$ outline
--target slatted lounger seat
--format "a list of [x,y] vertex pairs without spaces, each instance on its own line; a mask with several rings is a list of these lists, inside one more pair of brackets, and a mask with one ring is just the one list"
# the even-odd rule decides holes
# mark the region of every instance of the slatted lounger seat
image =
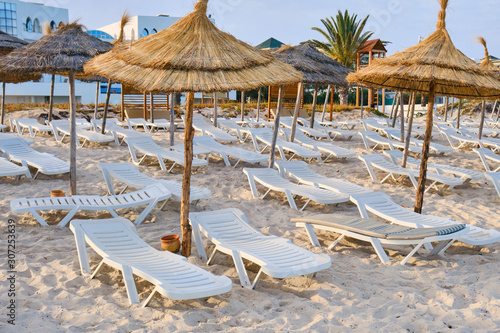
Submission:
[[[110,126],[117,126],[124,127],[128,127],[128,125],[126,122],[124,123],[120,121],[116,118],[106,118],[106,129]],[[102,125],[103,119],[91,119],[91,123],[92,127],[96,132],[99,131],[102,127]]]
[[7,155],[9,160],[19,163],[26,167],[29,166],[38,169],[34,177],[35,180],[39,173],[48,175],[52,175],[68,173],[70,168],[70,164],[50,154],[38,152],[29,146],[26,141],[21,138],[12,138],[10,139],[0,140],[0,149]]
[[[113,179],[127,185],[119,194],[123,193],[129,186],[136,189],[142,189],[149,186],[160,183],[168,190],[172,193],[171,199],[180,202],[182,197],[182,184],[176,181],[163,179],[156,179],[139,172],[135,166],[126,162],[119,163],[99,163],[98,165],[102,172],[106,183],[109,195],[117,195],[113,183]],[[211,192],[209,189],[192,186],[190,188],[190,201],[197,201],[211,196]]]
[[[164,148],[155,143],[151,137],[144,137],[140,138],[126,138],[125,141],[127,142],[132,159],[134,164],[138,165],[142,163],[147,156],[157,158],[162,170],[165,170],[169,172],[178,164],[184,167],[185,160],[183,152],[172,151]],[[192,167],[199,167],[208,165],[208,161],[197,158],[193,158],[192,163]],[[174,162],[168,170],[164,162],[164,159]],[[136,150],[143,154],[143,157],[139,160],[136,154]]]
[[[349,157],[355,157],[357,152],[337,146],[329,142],[319,141],[313,139],[309,137],[300,131],[296,131],[295,135],[294,142],[299,143],[303,146],[326,155],[326,158],[322,161],[325,162],[332,156],[336,158],[345,159]],[[291,134],[291,129],[281,128],[280,130],[289,141]]]
[[[142,303],[142,307],[147,306],[156,293],[175,300],[183,300],[210,297],[231,291],[232,281],[224,276],[216,276],[188,262],[185,258],[167,251],[159,251],[150,246],[139,237],[134,226],[129,220],[121,218],[93,220],[73,220],[69,228],[74,233],[82,275],[92,274],[91,279],[95,277],[104,264],[108,265],[122,272],[130,304],[139,303],[139,297],[133,275],[138,276],[156,286],[146,300]],[[86,242],[103,259],[93,273],[91,271],[86,246]]]
[[[411,227],[420,228],[430,228],[460,224],[448,218],[427,214],[419,214],[396,203],[385,193],[373,192],[371,193],[352,195],[350,200],[357,205],[362,218],[369,218],[368,211],[394,224]],[[492,229],[486,229],[470,225],[467,225],[467,232],[460,236],[457,240],[471,245],[476,245],[480,246],[500,241],[500,232]]]
[[[415,177],[419,177],[419,170],[404,168],[387,160],[383,156],[376,154],[369,155],[361,155],[357,157],[364,162],[371,177],[374,181],[378,181],[374,168],[375,168],[389,174],[379,182],[382,183],[391,177],[395,180],[397,180],[396,176],[400,176],[409,177],[414,187],[417,188],[418,184]],[[427,179],[432,181],[431,185],[425,190],[427,191],[435,185],[436,189],[439,182],[447,187],[452,187],[463,184],[463,180],[458,178],[446,176],[441,174],[427,172]]]
[[142,118],[125,118],[129,128],[136,129],[137,131],[138,127],[142,127],[146,133],[150,133],[156,130],[160,129],[164,129],[168,130],[170,125],[170,123],[164,119],[152,122],[148,120],[146,120]]
[[500,198],[500,172],[488,172],[487,174],[486,172],[486,177],[493,182],[493,184]]
[[[329,136],[330,139],[334,140],[338,138],[347,139],[345,140],[350,140],[357,133],[354,131],[346,130],[338,128],[332,127],[328,127],[324,126],[318,122],[316,122],[315,121],[313,130],[325,133]],[[307,120],[303,118],[299,117],[298,120],[300,122],[307,128],[310,127],[310,122]]]
[[[375,132],[357,132],[361,136],[366,149],[374,149],[378,148],[394,150],[396,148],[405,150],[405,143],[399,141],[388,139],[383,137],[379,134]],[[421,154],[422,149],[415,146],[409,145],[409,151],[416,154]]]
[[244,127],[239,125],[235,120],[231,119],[227,119],[221,118],[222,119],[218,119],[217,124],[218,127],[227,131],[231,134],[231,133],[236,134],[240,142],[244,142],[251,136],[249,127]]
[[[114,137],[111,135],[104,135],[100,133],[91,130],[87,130],[76,127],[76,134],[78,138],[83,140],[81,147],[85,146],[86,142],[99,143],[107,143],[115,141]],[[71,135],[70,125],[62,124],[58,124],[54,122],[51,122],[51,126],[53,130],[54,135],[57,141],[63,142],[65,138],[69,138]],[[76,144],[80,145],[79,140]]]
[[[263,199],[271,190],[281,192],[285,194],[292,209],[298,210],[293,196],[301,196],[307,199],[305,205],[299,210],[303,211],[310,201],[313,201],[324,204],[336,204],[349,201],[349,195],[338,193],[323,189],[317,188],[313,186],[295,184],[283,178],[276,170],[267,168],[258,169],[254,168],[244,168],[243,171],[247,175],[252,193],[253,197]],[[256,182],[268,188],[266,192],[263,196],[259,196],[256,184]]]
[[[431,153],[438,154],[443,154],[448,153],[453,151],[453,148],[441,145],[434,142],[430,142],[430,144],[429,148]],[[400,141],[400,134],[401,134],[400,130],[394,129],[385,129],[383,132],[390,138]],[[410,145],[416,146],[417,147],[421,150],[422,150],[424,141],[413,138],[411,138],[410,141]]]
[[464,135],[458,134],[454,129],[448,128],[439,127],[441,134],[445,136],[448,141],[453,149],[463,149],[471,147],[477,147],[484,148],[483,144],[481,140],[470,138]]
[[348,195],[372,192],[370,189],[339,179],[326,177],[316,173],[310,169],[307,163],[300,161],[275,161],[275,164],[283,178],[288,178],[301,183],[322,188],[339,193]]
[[209,135],[214,137],[217,141],[227,143],[236,142],[237,138],[225,132],[219,128],[215,127],[211,124],[201,115],[193,115],[193,126],[195,130],[201,132],[202,135]]
[[[321,163],[321,152],[312,150],[302,146],[300,144],[288,142],[278,137],[276,143],[276,147],[279,152],[282,159],[285,160],[289,159],[286,157],[285,151],[289,152],[293,155],[289,158],[291,160],[294,156],[298,156],[305,159],[318,159]],[[252,129],[251,132],[253,142],[255,150],[260,153],[264,152],[267,148],[271,146],[273,134],[271,130],[267,128],[261,128],[257,129]],[[260,149],[259,142],[261,142],[265,145],[263,149]]]
[[31,137],[33,137],[38,133],[50,133],[52,132],[52,128],[50,126],[46,125],[40,124],[37,119],[29,118],[15,118],[13,120],[17,129],[18,134],[22,135],[26,129],[29,132]]
[[[443,164],[433,163],[428,163],[426,169],[434,172],[438,174],[448,174],[455,177],[460,177],[462,180],[467,181],[472,180],[476,181],[480,181],[484,180],[484,173],[473,170],[466,169]],[[392,151],[384,151],[384,154],[388,156],[394,164],[401,165],[403,157],[403,152],[394,150]],[[418,169],[420,168],[420,161],[414,158],[407,156],[407,166]]]
[[[495,153],[491,150],[487,148],[476,148],[472,150],[474,151],[479,155],[484,166],[486,170],[487,171],[491,171],[496,172],[500,170],[500,155],[499,155]],[[492,161],[498,165],[497,167],[492,170],[491,169],[488,163],[488,160]]]
[[141,138],[151,138],[150,134],[149,134],[131,129],[127,128],[123,128],[119,126],[112,124],[110,126],[106,125],[106,132],[112,134],[114,138],[117,145],[121,145],[126,139]]
[[27,212],[32,214],[42,226],[48,226],[47,222],[39,215],[38,211],[53,210],[69,210],[68,214],[58,223],[59,228],[65,226],[74,216],[79,210],[88,211],[107,211],[114,217],[118,217],[115,210],[124,208],[139,207],[137,206],[148,205],[135,220],[135,224],[140,224],[148,215],[158,202],[163,201],[169,198],[171,194],[162,184],[157,184],[141,190],[125,194],[109,196],[85,195],[81,195],[69,197],[57,197],[35,198],[29,199],[25,198],[15,199],[10,202],[11,213],[18,214]]
[[10,162],[6,159],[0,157],[0,177],[19,177],[23,175],[27,177],[28,178],[32,178],[28,167],[24,166],[20,166]]
[[[331,140],[330,135],[326,132],[322,130],[319,130],[303,126],[297,123],[296,130],[306,134],[314,138],[324,138],[328,140]],[[291,117],[281,117],[280,120],[281,125],[282,125],[286,128],[291,128],[293,123],[293,118]]]
[[409,245],[414,246],[413,250],[401,261],[402,265],[406,264],[411,257],[425,244],[429,244],[435,242],[439,242],[428,255],[438,255],[447,245],[467,231],[462,231],[467,226],[464,224],[453,225],[434,228],[417,228],[407,227],[375,221],[369,219],[345,217],[329,214],[310,216],[290,219],[292,223],[296,223],[297,227],[304,227],[311,241],[314,246],[321,246],[314,231],[316,229],[329,231],[340,234],[340,237],[331,244],[327,249],[331,250],[346,236],[371,243],[374,249],[382,263],[389,263],[390,260],[381,245]]
[[[251,289],[255,288],[262,273],[275,278],[285,278],[315,273],[316,272],[331,267],[331,258],[324,254],[315,254],[294,245],[288,240],[274,236],[266,236],[252,228],[248,223],[244,214],[238,209],[231,208],[222,210],[193,213],[189,213],[189,219],[191,224],[198,254],[202,258],[207,260],[205,249],[201,236],[205,235],[215,246],[214,251],[208,260],[209,265],[218,251],[232,256],[242,286]],[[251,283],[243,263],[244,259],[255,263],[261,267],[253,283]]]
[[268,156],[251,151],[236,147],[228,145],[224,145],[217,142],[213,137],[207,136],[198,136],[194,138],[194,143],[196,148],[198,146],[203,148],[210,149],[212,153],[219,154],[223,159],[227,167],[231,165],[229,158],[230,157],[237,159],[236,163],[234,165],[235,168],[241,160],[248,163],[257,163],[264,162],[268,160]]

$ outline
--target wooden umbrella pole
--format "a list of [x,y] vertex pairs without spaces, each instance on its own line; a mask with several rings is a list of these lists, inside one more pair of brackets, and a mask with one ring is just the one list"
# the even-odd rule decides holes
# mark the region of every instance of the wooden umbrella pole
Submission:
[[121,100],[120,117],[121,121],[123,122],[125,117],[124,102],[124,86],[122,83],[121,88]]
[[190,256],[191,250],[192,229],[188,221],[189,215],[190,193],[191,174],[193,154],[193,140],[195,131],[192,125],[193,118],[194,92],[187,92],[187,101],[185,119],[185,147],[184,151],[185,157],[185,162],[183,176],[182,187],[181,210],[182,247],[181,254],[186,257]]
[[450,117],[453,118],[454,110],[454,97],[452,97],[451,100],[451,110]]
[[384,87],[382,90],[382,112],[385,116],[386,103],[386,100],[385,89]]
[[214,120],[213,121],[213,126],[216,127],[218,126],[218,105],[217,92],[214,92],[214,109],[213,116]]
[[500,114],[500,107],[499,107],[497,112],[495,122],[498,122]]
[[490,119],[493,119],[494,114],[497,106],[498,100],[496,100],[492,109],[491,116],[490,114]]
[[174,138],[175,130],[175,93],[171,93],[170,96],[170,146],[174,146],[175,144],[175,136]]
[[273,168],[274,166],[274,158],[278,133],[278,132],[280,125],[280,115],[282,106],[283,94],[284,87],[280,85],[279,89],[278,98],[277,109],[275,119],[275,123],[272,140],[270,156],[270,161],[269,168]]
[[394,96],[393,102],[392,104],[390,116],[389,118],[391,119],[393,118],[394,110],[396,103],[399,92],[396,92]]
[[2,89],[2,98],[1,111],[1,115],[0,124],[4,125],[5,111],[5,97],[6,83],[6,79],[5,74],[3,78]]
[[243,90],[241,93],[241,121],[244,121],[244,117],[245,103],[245,93]]
[[[401,93],[400,105],[401,107],[401,127],[400,125],[401,132],[400,141],[403,142],[404,142],[405,132],[405,128],[404,109],[404,102],[403,93]],[[410,109],[410,103],[408,106],[409,106]]]
[[143,94],[143,119],[147,120],[147,94],[145,91]]
[[392,122],[391,127],[395,128],[396,122],[398,115],[400,102],[402,94],[401,92],[398,92],[397,97],[396,103],[393,116],[392,118]]
[[323,122],[325,120],[325,116],[328,103],[329,97],[330,92],[332,87],[330,84],[327,89],[325,100],[324,106],[323,107],[323,111],[321,121]]
[[76,170],[77,172],[76,163],[76,148],[78,139],[76,135],[76,113],[75,80],[75,72],[69,72],[69,87],[70,93],[69,97],[70,101],[70,195],[72,196],[77,194],[77,179]]
[[328,120],[333,121],[333,103],[335,87],[336,86],[332,86],[332,89],[330,99],[330,119]]
[[362,120],[364,117],[364,91],[363,87],[360,87],[360,111],[361,115],[360,116]]
[[[406,168],[408,154],[409,152],[409,147],[411,140],[411,136],[413,120],[415,107],[416,98],[416,94],[414,91],[411,98],[411,102],[409,105],[410,114],[408,118],[408,127],[406,135],[404,154],[403,155],[402,167]],[[411,107],[410,106],[411,103]]]
[[151,91],[150,94],[150,119],[151,117],[150,121],[154,123],[154,95]]
[[481,113],[480,124],[479,128],[478,139],[482,140],[483,126],[484,128],[485,110],[486,102],[484,99],[482,102]]
[[[98,80],[96,83],[96,91],[95,102],[94,115],[94,119],[97,119],[98,113],[98,109],[99,93],[100,83]],[[50,116],[49,117],[50,119]]]
[[290,139],[291,142],[294,142],[295,135],[297,123],[298,116],[300,111],[300,107],[302,96],[303,86],[303,82],[300,82],[298,86],[297,96],[292,125]]
[[449,97],[446,97],[445,106],[445,114],[444,119],[445,123],[447,121],[448,113],[448,109]]
[[271,117],[271,86],[269,86],[268,89],[268,103],[267,118],[268,118],[267,120],[269,121]]
[[462,100],[460,99],[459,101],[457,113],[457,117],[456,128],[459,129],[460,127],[461,108],[462,106]]
[[111,92],[111,88],[112,82],[113,81],[109,80],[107,90],[103,116],[101,130],[101,134],[105,134],[106,122],[108,113],[110,96]]
[[414,211],[420,214],[422,213],[426,179],[427,169],[427,165],[429,153],[429,148],[432,134],[433,124],[433,113],[435,94],[435,81],[431,81],[429,85],[429,97],[427,114],[425,135],[423,144],[419,178],[416,197],[416,201]]
[[[318,86],[316,85],[315,85],[313,97],[313,101],[311,118],[310,123],[310,128],[314,128],[315,115],[315,111],[317,103]],[[279,123],[278,124],[279,126]]]
[[258,93],[257,106],[257,110],[256,121],[258,122],[260,119],[260,113],[261,97],[261,89],[263,88],[259,88]]
[[52,74],[51,79],[51,84],[49,102],[49,110],[48,121],[50,122],[52,121],[54,96],[55,78],[55,74]]

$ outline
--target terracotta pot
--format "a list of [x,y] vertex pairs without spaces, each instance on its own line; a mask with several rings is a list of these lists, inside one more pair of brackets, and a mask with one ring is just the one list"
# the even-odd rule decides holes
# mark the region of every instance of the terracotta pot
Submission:
[[168,235],[161,238],[161,247],[163,251],[169,251],[175,253],[179,252],[180,246],[180,236],[178,235]]
[[51,193],[51,197],[65,197],[66,195],[65,191],[61,190],[52,190]]

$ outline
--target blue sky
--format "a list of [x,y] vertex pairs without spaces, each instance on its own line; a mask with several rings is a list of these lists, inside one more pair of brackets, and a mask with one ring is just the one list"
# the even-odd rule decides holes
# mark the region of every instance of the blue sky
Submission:
[[[322,37],[310,28],[314,26],[322,27],[321,19],[335,15],[339,9],[358,14],[359,19],[370,14],[368,29],[375,32],[375,37],[393,42],[387,47],[390,54],[416,44],[419,36],[426,37],[434,31],[439,9],[438,0],[210,0],[209,11],[214,17],[219,28],[252,45],[256,45],[272,36],[288,44],[296,44],[305,40]],[[476,37],[482,35],[487,40],[490,54],[500,57],[500,24],[498,18],[500,7],[500,0],[450,0],[447,18],[447,28],[456,46],[469,57],[480,59],[484,54],[482,46],[476,42]],[[42,3],[69,9],[70,19],[80,18],[80,22],[92,29],[118,21],[126,8],[133,15],[148,15],[167,14],[171,16],[183,16],[191,11],[195,0],[85,0],[41,0]]]

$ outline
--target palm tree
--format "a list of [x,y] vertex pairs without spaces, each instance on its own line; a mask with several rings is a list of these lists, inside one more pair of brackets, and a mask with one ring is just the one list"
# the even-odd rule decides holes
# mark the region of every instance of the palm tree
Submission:
[[[362,20],[357,20],[357,15],[350,15],[347,10],[343,13],[339,10],[335,18],[332,17],[321,20],[327,31],[320,28],[314,27],[311,29],[320,33],[325,37],[327,41],[323,42],[316,40],[311,40],[319,49],[332,58],[336,58],[340,63],[347,67],[354,69],[354,65],[357,57],[357,51],[374,33],[369,31],[363,32],[369,16]],[[348,96],[348,87],[341,87],[340,92],[341,104],[347,104]]]

